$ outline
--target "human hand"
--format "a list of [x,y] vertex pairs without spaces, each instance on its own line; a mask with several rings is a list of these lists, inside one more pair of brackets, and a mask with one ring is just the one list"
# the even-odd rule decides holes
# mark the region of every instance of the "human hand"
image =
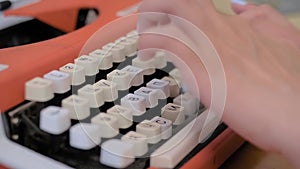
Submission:
[[[231,16],[218,13],[210,0],[163,0],[143,0],[138,12],[165,13],[163,14],[145,15],[139,18],[139,30],[141,34],[139,49],[157,48],[165,50],[175,54],[188,66],[196,77],[197,87],[201,95],[201,100],[207,107],[211,106],[213,79],[220,82],[224,80],[220,74],[216,73],[218,69],[224,70],[226,81],[226,99],[223,120],[235,131],[249,141],[266,150],[281,153],[300,168],[300,163],[298,159],[300,151],[298,144],[299,138],[299,129],[298,125],[300,117],[299,109],[300,97],[300,33],[281,15],[268,5],[257,6],[253,5],[243,5],[233,4],[232,6],[237,15]],[[212,43],[219,55],[222,65],[214,63],[218,66],[213,67],[205,65],[211,61],[210,53],[215,56],[211,49],[205,48],[210,46],[208,42]],[[175,64],[185,72],[183,63],[175,60]],[[200,49],[200,60],[195,48]],[[208,58],[205,63],[200,62]],[[191,86],[193,91],[196,86]],[[194,28],[200,29],[200,33]],[[204,34],[209,40],[205,39]]]

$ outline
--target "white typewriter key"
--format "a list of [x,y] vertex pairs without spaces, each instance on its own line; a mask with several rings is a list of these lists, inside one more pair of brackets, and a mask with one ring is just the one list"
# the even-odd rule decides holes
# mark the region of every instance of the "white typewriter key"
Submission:
[[172,77],[166,76],[162,78],[162,80],[167,81],[169,82],[170,96],[171,97],[175,97],[179,95],[180,93],[180,89],[179,85],[176,80],[175,81]]
[[133,38],[123,37],[120,38],[115,41],[115,44],[119,44],[124,46],[125,47],[125,51],[126,55],[127,56],[137,51],[137,40]]
[[158,105],[158,99],[162,99],[164,97],[162,93],[158,90],[157,89],[153,89],[145,87],[142,87],[140,88],[134,92],[134,94],[144,97],[146,100],[146,107],[151,108],[152,108]]
[[134,131],[130,131],[123,136],[122,136],[121,140],[125,142],[131,143],[134,147],[134,152],[135,156],[141,156],[147,153],[148,152],[148,148],[147,137],[145,135],[138,133]]
[[89,103],[90,107],[95,108],[102,106],[104,104],[104,100],[103,95],[104,95],[103,90],[102,88],[96,86],[90,85],[92,84],[88,84],[78,90],[78,95],[85,98],[89,100]]
[[171,137],[172,135],[172,121],[158,116],[157,116],[152,119],[151,120],[151,121],[156,123],[160,125],[161,129],[161,139],[167,139]]
[[101,149],[100,160],[101,163],[110,167],[119,168],[125,168],[127,167],[135,161],[134,150],[134,149],[133,145],[127,142],[124,142],[120,140],[116,139],[112,139],[105,142],[101,145]]
[[159,142],[161,139],[161,127],[158,123],[152,122],[148,120],[144,120],[136,126],[136,132],[145,135],[147,138],[147,142],[151,144],[155,144]]
[[73,119],[78,120],[82,120],[90,116],[89,100],[83,97],[81,97],[76,95],[72,95],[62,100],[62,107],[65,108],[69,110],[70,118]]
[[180,88],[181,86],[181,74],[179,70],[179,69],[176,68],[174,69],[173,70],[169,72],[169,75],[173,78],[174,78],[177,83],[177,85],[178,83]]
[[137,56],[137,51],[133,53],[132,52],[129,56],[128,54],[128,57],[133,57]]
[[131,76],[131,85],[134,86],[138,86],[142,84],[143,84],[144,80],[143,75],[143,69],[133,66],[129,65],[125,67],[121,70],[128,72]]
[[52,81],[53,83],[54,92],[57,93],[64,93],[70,90],[71,88],[71,79],[69,74],[67,73],[55,70],[52,71],[44,75],[44,78]]
[[165,52],[161,51],[157,51],[154,56],[156,68],[159,69],[161,69],[167,66],[167,58]]
[[152,58],[148,60],[144,60],[146,61],[139,59],[141,58],[137,57],[132,60],[132,65],[139,68],[143,69],[143,74],[146,75],[150,75],[154,73],[155,73],[156,63],[155,64],[155,60],[156,59]]
[[120,70],[114,70],[108,74],[107,75],[107,80],[111,81],[117,84],[117,89],[120,90],[126,90],[130,88],[131,87],[130,83],[131,85],[131,74],[128,72]]
[[99,81],[94,84],[94,86],[99,87],[103,90],[104,98],[105,101],[110,102],[111,102],[117,99],[118,97],[118,95],[117,84],[113,82],[106,80],[103,79]]
[[26,82],[25,85],[25,99],[28,100],[40,102],[45,102],[51,100],[54,96],[54,92],[53,85],[52,81],[38,77],[36,77],[31,80]]
[[[193,120],[186,125],[179,131],[162,145],[155,150],[150,156],[150,166],[157,168],[176,168],[174,167],[187,156],[199,143],[199,136],[203,129],[202,127],[204,123],[206,120],[207,113],[203,112]],[[214,130],[214,128],[213,127],[210,131]]]
[[103,50],[111,52],[113,57],[113,62],[119,63],[124,61],[126,58],[126,54],[125,47],[122,45],[120,44],[111,43],[107,44],[102,48]]
[[98,60],[98,69],[102,70],[106,70],[112,67],[113,65],[113,58],[112,53],[106,50],[102,50],[98,49],[94,51],[89,54],[89,56],[98,58],[99,62]]
[[69,74],[71,79],[71,84],[74,85],[79,85],[85,82],[85,74],[84,67],[80,66],[81,65],[76,65],[72,63],[69,63],[63,66],[59,69],[61,71]]
[[101,139],[100,135],[101,131],[98,125],[93,124],[89,123],[77,123],[77,124],[71,127],[70,130],[69,137],[70,135],[70,142],[69,140],[70,146],[71,146],[75,148],[84,150],[88,150],[100,144],[101,140]]
[[199,101],[197,98],[188,93],[184,93],[186,94],[182,94],[173,99],[173,103],[175,103],[175,104],[183,106],[184,108],[185,115],[195,115],[199,109],[200,102]]
[[127,107],[131,109],[134,116],[139,116],[145,113],[146,111],[146,99],[144,97],[129,93],[130,94],[128,94],[122,98],[121,99],[121,105]]
[[127,48],[126,49],[128,53],[128,56],[132,56],[133,53],[137,53],[136,52],[138,49],[138,38],[127,38],[126,41]]
[[87,55],[83,55],[79,57],[80,58],[75,59],[75,64],[78,65],[83,66],[85,70],[85,75],[90,76],[96,75],[99,71],[98,68],[98,64],[99,60],[97,58],[88,56]]
[[100,136],[106,138],[110,138],[116,136],[118,134],[119,134],[118,122],[117,118],[112,115],[104,113],[99,113],[98,115],[94,116],[91,120],[92,123],[98,125],[101,131],[100,134]]
[[52,106],[51,106],[44,108],[40,113],[40,123],[39,125],[41,130],[42,130],[51,134],[57,135],[62,133],[66,131],[70,127],[71,123],[68,110],[60,107]]
[[131,109],[128,108],[123,106],[117,105],[116,105],[111,108],[107,110],[107,113],[114,116],[118,119],[118,124],[119,128],[126,128],[130,127],[133,123],[133,118]]
[[153,79],[145,85],[149,88],[156,89],[158,89],[162,91],[164,95],[164,98],[162,99],[165,99],[169,97],[170,95],[170,93],[169,82],[163,80],[157,79]]
[[137,32],[138,31],[132,31],[126,34],[126,36],[127,39],[130,39],[135,41],[137,48],[138,46],[138,44],[139,36]]
[[171,103],[169,103],[163,107],[161,111],[161,117],[168,119],[172,121],[174,125],[179,125],[183,123],[185,119],[184,107]]
[[121,37],[116,40],[115,39],[115,44],[119,44],[126,41],[126,37],[123,36]]
[[126,36],[126,37],[131,38],[138,38],[139,35],[137,31],[135,30],[132,31],[127,33]]

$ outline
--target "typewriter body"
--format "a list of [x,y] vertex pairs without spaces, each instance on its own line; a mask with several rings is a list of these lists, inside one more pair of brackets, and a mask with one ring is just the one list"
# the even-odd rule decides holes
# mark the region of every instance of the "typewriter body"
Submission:
[[[141,158],[135,156],[131,159],[114,156],[114,153],[107,155],[103,155],[104,146],[123,146],[118,136],[107,139],[102,139],[101,143],[89,150],[85,150],[77,146],[73,147],[69,145],[71,131],[64,131],[64,136],[48,133],[38,128],[40,112],[56,102],[52,100],[46,104],[26,100],[25,84],[36,77],[43,77],[52,70],[57,70],[69,63],[73,63],[80,56],[87,55],[107,44],[127,35],[135,29],[137,18],[131,17],[113,22],[120,17],[134,12],[139,2],[138,0],[112,0],[108,1],[102,0],[43,0],[25,7],[6,11],[5,15],[24,16],[33,17],[66,33],[58,37],[38,42],[20,46],[0,49],[0,63],[2,67],[0,71],[0,118],[0,168],[111,168],[184,168],[188,169],[195,168],[218,168],[244,141],[225,125],[221,124],[208,138],[199,142],[197,132],[189,135],[174,148],[173,152],[159,158],[152,158],[153,153],[158,149],[168,143],[168,139],[171,139],[185,130],[185,126],[179,127],[175,126],[176,131],[172,137],[162,141],[158,141],[160,145],[149,144],[149,156]],[[79,29],[75,30],[78,25],[78,13],[83,9],[91,9],[100,14],[95,21]],[[166,74],[156,71],[144,85],[144,87],[149,87],[148,83],[154,79],[159,80],[168,75],[173,66],[169,67]],[[110,71],[99,72],[96,76],[104,74],[103,78],[114,70],[110,67]],[[110,103],[102,103],[108,107],[102,108],[101,112],[113,107]],[[73,119],[71,122],[72,130],[78,121]],[[101,27],[101,34],[91,37]],[[128,59],[130,64],[136,57],[129,58]],[[162,104],[173,104],[166,100]],[[132,94],[136,92],[140,88],[135,88]],[[201,115],[195,117],[196,123]],[[134,130],[138,128],[139,124],[135,124]],[[36,125],[32,119],[38,120]],[[127,95],[119,96],[124,99]],[[196,124],[191,128],[197,128]],[[61,106],[63,103],[56,103]],[[112,164],[106,161],[113,161]],[[115,166],[114,163],[121,163]],[[60,98],[60,102],[65,98]],[[205,111],[202,106],[201,111]],[[118,152],[120,150],[110,150]],[[101,157],[106,158],[101,161]],[[187,121],[186,126],[190,125]],[[121,98],[118,103],[122,102]],[[65,95],[58,96],[65,97]]]

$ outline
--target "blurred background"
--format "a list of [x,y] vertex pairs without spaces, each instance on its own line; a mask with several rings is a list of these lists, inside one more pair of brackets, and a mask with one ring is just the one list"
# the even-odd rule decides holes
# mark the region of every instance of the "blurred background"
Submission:
[[298,0],[247,0],[250,2],[259,4],[263,3],[267,3],[272,5],[272,6],[276,8],[283,13],[289,14],[292,13],[298,12],[300,9],[300,1]]

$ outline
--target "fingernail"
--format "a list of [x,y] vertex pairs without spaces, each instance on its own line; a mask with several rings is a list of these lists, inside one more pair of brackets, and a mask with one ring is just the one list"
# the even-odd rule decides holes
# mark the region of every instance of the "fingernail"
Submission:
[[242,5],[246,5],[249,3],[245,0],[231,0],[231,3]]

